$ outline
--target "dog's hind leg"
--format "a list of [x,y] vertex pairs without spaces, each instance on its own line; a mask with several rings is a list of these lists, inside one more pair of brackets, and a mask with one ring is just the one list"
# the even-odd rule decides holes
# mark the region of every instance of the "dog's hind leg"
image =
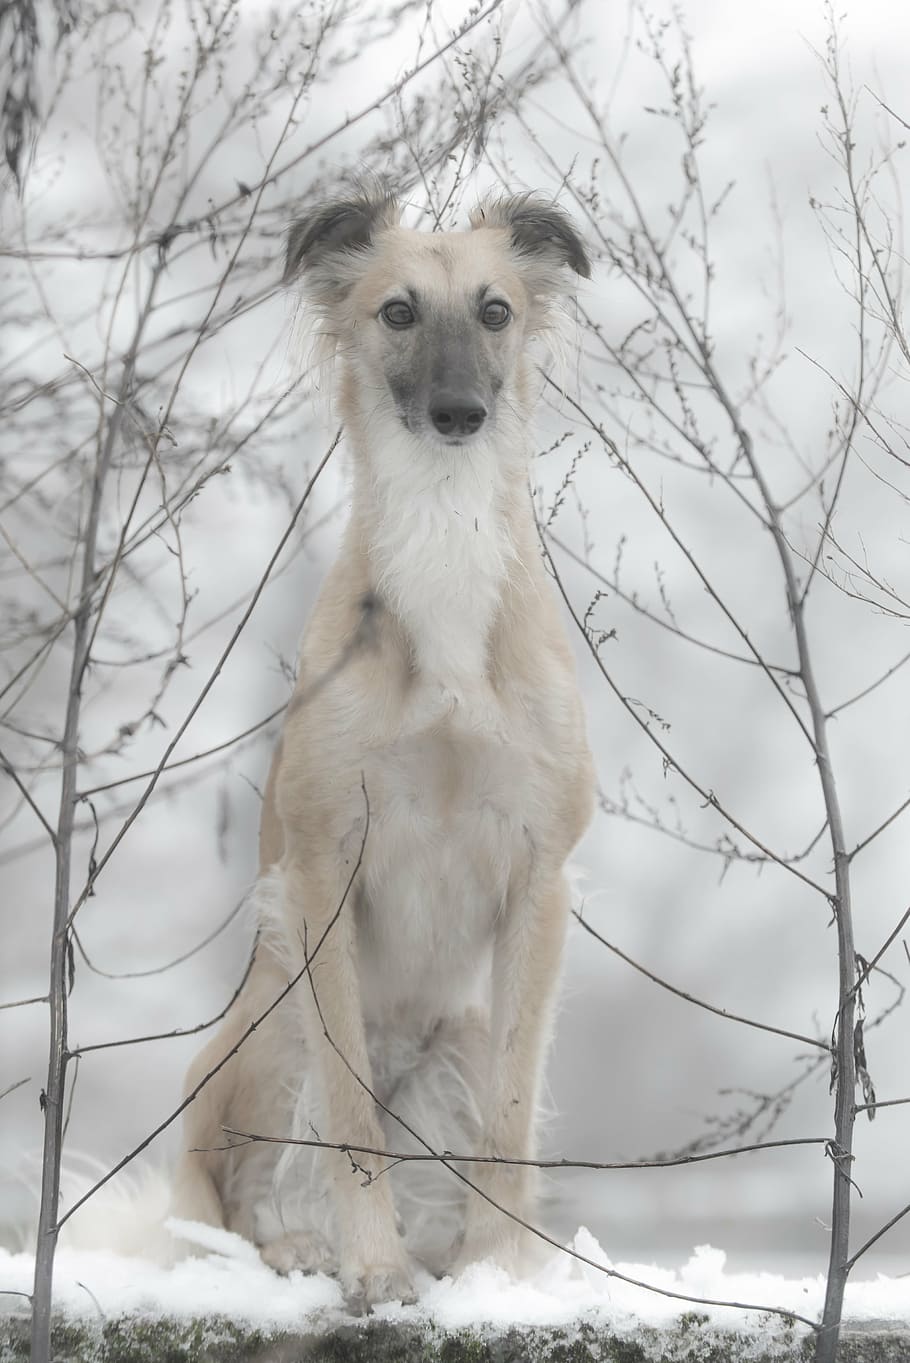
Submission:
[[[251,1016],[239,1007],[193,1062],[187,1075],[186,1092],[191,1094],[209,1072],[216,1071],[195,1096],[184,1114],[183,1149],[174,1174],[171,1216],[225,1228],[261,1246],[260,1217],[268,1197],[277,1156],[275,1146],[232,1136],[230,1131],[255,1134],[286,1130],[288,1104],[272,1070],[286,1058],[288,1048],[284,1032],[274,1015],[245,1037]],[[269,978],[264,996],[274,997],[282,986]],[[218,1066],[243,1037],[245,1044],[218,1070]],[[254,1018],[261,1010],[257,995],[253,995]]]
[[[206,1083],[186,1109],[183,1121],[183,1149],[175,1171],[170,1211],[172,1216],[185,1220],[198,1221],[217,1227],[224,1227],[226,1222],[222,1192],[225,1167],[225,1137],[223,1129],[231,1087],[236,1080],[232,1070],[239,1064],[236,1057]],[[185,1083],[185,1094],[189,1095],[230,1050],[242,1031],[244,1019],[239,1011],[231,1014],[227,1021],[191,1064]]]

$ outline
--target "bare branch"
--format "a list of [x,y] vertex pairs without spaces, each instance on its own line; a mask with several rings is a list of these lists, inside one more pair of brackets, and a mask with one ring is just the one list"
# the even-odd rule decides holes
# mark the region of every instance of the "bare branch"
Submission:
[[28,998],[12,1001],[13,1002],[0,1003],[0,1010],[11,1009],[30,1005],[38,1003],[47,1003],[49,998],[45,995]]
[[[547,540],[555,545],[571,560],[588,571],[591,575],[637,612],[654,623],[695,646],[732,661],[752,666],[766,666],[758,657],[734,653],[689,634],[672,621],[666,620],[646,608],[628,592],[624,592],[617,582],[597,570],[588,560],[577,554],[547,527],[545,531]],[[768,663],[767,668],[784,676],[798,677],[798,670],[773,663]]]
[[239,733],[224,741],[191,756],[166,763],[159,772],[157,768],[150,769],[95,786],[83,789],[78,792],[78,798],[83,799],[108,790],[115,789],[138,780],[143,780],[196,763],[236,745],[256,733],[266,728],[284,713],[287,704],[282,704],[263,718]]
[[851,860],[855,857],[883,832],[901,815],[910,807],[910,797],[908,797],[878,826],[865,838],[855,846],[849,855]]
[[851,1256],[846,1262],[847,1271],[850,1271],[859,1259],[863,1255],[903,1218],[910,1213],[910,1202],[892,1217]]
[[778,1035],[830,1052],[831,1048],[825,1041],[757,1021],[715,1006],[688,993],[671,984],[634,960],[620,949],[610,942],[589,923],[578,910],[573,910],[573,915],[585,930],[614,954],[647,978],[675,996],[726,1019],[740,1023],[756,1029]]
[[9,1085],[0,1092],[0,1101],[4,1098],[25,1085],[30,1082],[30,1077],[25,1077]]
[[25,801],[36,816],[50,839],[52,846],[56,847],[57,841],[57,834],[51,826],[29,791],[20,778],[15,768],[7,757],[0,750],[0,764],[11,778]]
[[173,1029],[167,1032],[128,1038],[119,1038],[108,1042],[94,1043],[71,1049],[69,1053],[70,1057],[78,1057],[95,1051],[104,1050],[191,1035],[207,1030],[223,1019],[241,993],[249,977],[256,959],[257,937],[241,978],[237,986],[225,1006],[212,1018],[190,1027]]
[[863,1104],[857,1104],[855,1110],[859,1112],[871,1110],[877,1110],[880,1108],[905,1105],[910,1103],[910,1097],[892,1100],[877,1100],[873,1103]]
[[857,993],[876,967],[881,958],[896,939],[904,926],[910,918],[910,906],[903,914],[893,930],[878,951],[870,961],[865,964],[857,976],[856,982],[853,988],[854,993]]
[[[221,1129],[228,1135],[250,1143],[266,1143],[334,1150],[343,1153],[366,1154],[397,1163],[422,1162],[461,1164],[495,1164],[551,1170],[580,1168],[597,1171],[630,1171],[642,1169],[672,1168],[764,1150],[806,1145],[828,1145],[829,1137],[806,1137],[777,1141],[754,1143],[729,1149],[698,1154],[688,1154],[666,1159],[605,1162],[562,1157],[550,1159],[520,1159],[503,1156],[459,1154],[446,1150],[438,1154],[433,1152],[399,1152],[359,1145],[348,1142],[329,1142],[318,1139],[250,1133],[225,1126]],[[223,1149],[237,1148],[233,1144]]]

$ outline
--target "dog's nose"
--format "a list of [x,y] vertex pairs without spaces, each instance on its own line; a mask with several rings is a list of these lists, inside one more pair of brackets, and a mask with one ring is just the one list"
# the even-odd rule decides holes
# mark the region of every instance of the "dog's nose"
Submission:
[[429,412],[430,418],[436,430],[443,435],[466,435],[476,433],[485,422],[487,411],[481,400],[474,396],[461,397],[449,394],[440,394],[431,404]]

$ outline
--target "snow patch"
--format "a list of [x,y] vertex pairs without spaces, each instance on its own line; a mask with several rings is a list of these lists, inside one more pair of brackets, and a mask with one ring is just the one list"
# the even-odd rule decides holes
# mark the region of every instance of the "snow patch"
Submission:
[[[775,1306],[815,1320],[821,1311],[824,1289],[822,1276],[791,1281],[771,1273],[729,1274],[724,1252],[707,1245],[698,1246],[677,1270],[646,1264],[613,1264],[590,1232],[581,1227],[568,1247],[592,1263],[555,1252],[532,1278],[518,1282],[490,1263],[475,1264],[456,1280],[420,1275],[420,1301],[413,1306],[389,1303],[376,1308],[375,1317],[391,1321],[417,1323],[429,1320],[447,1331],[482,1324],[492,1327],[566,1326],[583,1321],[621,1333],[673,1324],[686,1311],[699,1311],[718,1327],[779,1330],[781,1319],[723,1306],[705,1306],[663,1295],[625,1280],[630,1279],[667,1292],[758,1306]],[[338,1282],[324,1274],[280,1276],[264,1265],[254,1247],[237,1235],[192,1223],[173,1221],[167,1227],[174,1236],[193,1245],[198,1253],[169,1267],[97,1249],[61,1247],[55,1261],[55,1306],[72,1318],[116,1317],[134,1313],[183,1319],[219,1315],[246,1326],[269,1330],[306,1330],[337,1324],[346,1314]],[[910,1280],[879,1277],[874,1281],[848,1284],[845,1317],[850,1321],[910,1326]],[[29,1293],[32,1287],[33,1256],[0,1250],[0,1292]],[[22,1310],[21,1297],[0,1296],[7,1310]]]

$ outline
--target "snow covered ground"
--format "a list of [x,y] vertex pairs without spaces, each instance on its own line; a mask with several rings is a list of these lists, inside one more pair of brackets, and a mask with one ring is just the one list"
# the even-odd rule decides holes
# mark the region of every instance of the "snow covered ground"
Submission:
[[[581,1320],[617,1333],[634,1333],[641,1325],[670,1326],[686,1311],[702,1312],[714,1326],[770,1332],[780,1330],[781,1318],[756,1313],[755,1307],[776,1307],[811,1320],[821,1312],[824,1288],[823,1278],[789,1279],[769,1273],[734,1274],[727,1271],[724,1251],[701,1245],[676,1270],[645,1264],[611,1264],[592,1235],[581,1227],[569,1247],[592,1264],[556,1251],[532,1279],[517,1283],[489,1264],[478,1264],[458,1280],[422,1278],[419,1304],[408,1307],[393,1303],[376,1308],[375,1315],[386,1320],[415,1324],[428,1319],[447,1331],[484,1323],[491,1327],[568,1326]],[[55,1301],[70,1319],[108,1319],[136,1313],[185,1319],[216,1315],[259,1330],[296,1331],[330,1328],[345,1316],[339,1284],[324,1275],[280,1277],[262,1263],[255,1248],[233,1234],[193,1227],[193,1238],[209,1242],[208,1255],[185,1259],[170,1268],[101,1250],[61,1248],[56,1261]],[[910,1326],[910,1278],[889,1279],[880,1275],[873,1281],[858,1281],[848,1286],[845,1319],[858,1325],[903,1328]],[[0,1250],[0,1292],[14,1294],[32,1291],[32,1255]],[[11,1309],[21,1309],[21,1297],[11,1295],[0,1298]],[[706,1301],[740,1303],[739,1307],[699,1304]],[[625,1281],[632,1278],[659,1291]],[[612,1270],[616,1277],[592,1265]]]

